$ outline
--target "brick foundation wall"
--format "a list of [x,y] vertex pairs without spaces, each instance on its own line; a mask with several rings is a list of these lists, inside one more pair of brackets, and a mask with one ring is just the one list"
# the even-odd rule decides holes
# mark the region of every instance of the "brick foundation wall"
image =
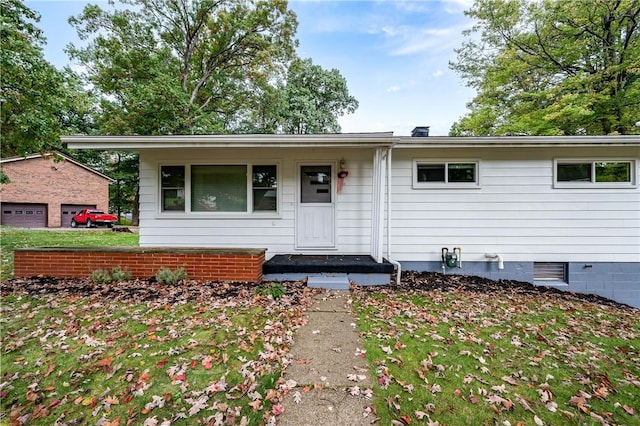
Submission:
[[134,278],[150,278],[163,268],[173,269],[184,268],[190,279],[202,281],[223,281],[260,282],[262,278],[262,269],[265,259],[265,249],[189,249],[159,248],[56,248],[17,249],[14,253],[14,277],[28,277],[40,275],[47,276],[77,278],[86,277],[98,269],[110,269],[117,267],[128,270]]

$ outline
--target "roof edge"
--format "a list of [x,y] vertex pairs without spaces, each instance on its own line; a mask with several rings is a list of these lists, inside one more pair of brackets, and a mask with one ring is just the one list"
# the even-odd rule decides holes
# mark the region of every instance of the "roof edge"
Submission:
[[549,147],[554,146],[558,147],[595,146],[601,145],[610,146],[640,146],[640,135],[616,135],[610,136],[601,135],[597,136],[492,136],[470,137],[431,136],[423,138],[407,137],[398,137],[395,147],[400,148],[442,148],[449,147],[453,148],[472,147]]
[[420,138],[405,136],[394,136],[392,132],[374,132],[370,133],[344,133],[301,135],[278,134],[222,135],[170,135],[148,136],[137,135],[133,136],[64,136],[60,139],[71,149],[119,149],[126,150],[172,148],[207,148],[211,147],[230,148],[252,148],[267,147],[271,148],[332,147],[346,148],[392,146],[400,148],[434,148],[531,147],[624,146],[640,146],[640,135],[590,136],[491,136],[469,137],[432,136]]
[[375,133],[345,133],[296,135],[286,134],[214,135],[197,135],[123,136],[63,136],[60,140],[70,148],[77,149],[142,149],[149,148],[222,147],[290,147],[337,146],[345,147],[352,146],[388,146],[394,142],[393,132],[377,132]]
[[52,152],[30,154],[25,156],[21,156],[9,157],[0,159],[0,164],[8,163],[39,158],[43,158],[52,156],[56,155],[64,158],[64,160],[74,164],[103,178],[111,182],[115,182],[115,179],[112,178],[62,153],[58,151],[50,151]]

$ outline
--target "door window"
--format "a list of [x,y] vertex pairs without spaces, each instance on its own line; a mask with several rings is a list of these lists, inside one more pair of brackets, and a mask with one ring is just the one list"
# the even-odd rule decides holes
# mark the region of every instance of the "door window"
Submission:
[[301,172],[300,203],[332,203],[331,178],[331,166],[327,165],[328,166],[301,166]]

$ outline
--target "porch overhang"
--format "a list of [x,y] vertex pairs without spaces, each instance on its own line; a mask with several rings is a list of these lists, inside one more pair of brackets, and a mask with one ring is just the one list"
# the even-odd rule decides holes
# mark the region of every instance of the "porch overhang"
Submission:
[[236,135],[177,135],[155,136],[63,136],[60,141],[71,149],[128,150],[136,151],[149,149],[194,148],[368,148],[387,147],[393,145],[395,139],[392,132],[378,132],[374,133],[313,134],[308,135],[268,134]]

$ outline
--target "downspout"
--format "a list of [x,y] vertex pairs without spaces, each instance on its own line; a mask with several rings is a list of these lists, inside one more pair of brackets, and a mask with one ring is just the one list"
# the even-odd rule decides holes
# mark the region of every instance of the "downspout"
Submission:
[[371,235],[371,255],[377,263],[383,262],[384,249],[383,246],[383,238],[384,224],[383,222],[384,208],[383,202],[384,198],[384,180],[382,175],[384,172],[384,168],[382,164],[383,159],[382,152],[382,148],[379,147],[375,149],[373,163],[373,173],[372,212]]
[[396,284],[399,285],[401,281],[401,264],[392,258],[391,254],[392,254],[391,210],[391,198],[392,190],[391,192],[392,150],[392,144],[387,150],[387,154],[386,158],[387,164],[387,235],[387,260],[396,267],[397,272],[396,277]]

